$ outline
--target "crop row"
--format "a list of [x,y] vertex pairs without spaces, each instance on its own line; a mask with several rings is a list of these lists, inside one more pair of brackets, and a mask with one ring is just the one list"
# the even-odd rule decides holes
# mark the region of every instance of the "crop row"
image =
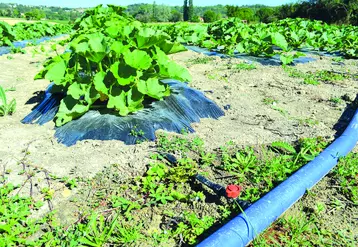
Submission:
[[27,23],[20,22],[12,26],[4,22],[0,22],[0,46],[12,46],[12,41],[28,40],[41,38],[47,36],[53,36],[70,33],[72,29],[70,25],[58,24],[51,24],[43,22]]
[[162,25],[153,25],[153,28],[164,31],[170,35],[172,40],[191,45],[196,45],[207,48],[214,49],[222,48],[221,52],[232,55],[236,52],[250,55],[270,57],[280,53],[283,64],[290,64],[295,57],[304,55],[292,52],[302,49],[311,49],[330,52],[338,52],[342,55],[348,58],[358,58],[358,27],[350,25],[334,26],[336,25],[329,25],[320,21],[314,21],[303,19],[287,19],[278,21],[268,24],[261,23],[249,25],[242,23],[240,19],[236,18],[231,18],[218,21],[209,25],[201,24],[191,25],[187,23],[181,23]]

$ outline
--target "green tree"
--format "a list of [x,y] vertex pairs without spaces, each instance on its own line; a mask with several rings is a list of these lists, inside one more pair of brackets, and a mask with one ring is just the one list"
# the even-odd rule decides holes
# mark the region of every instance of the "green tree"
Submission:
[[227,10],[227,16],[230,17],[237,17],[243,20],[251,21],[255,20],[255,14],[253,10],[249,8],[245,8],[236,6],[230,6],[228,5],[226,6]]
[[157,13],[156,3],[154,0],[152,8],[152,18],[153,20],[156,19]]
[[184,21],[188,21],[189,19],[189,14],[188,1],[186,0],[184,0],[183,11],[183,19]]
[[182,15],[179,11],[175,10],[172,10],[171,15],[169,19],[170,22],[178,22],[183,20],[183,16]]
[[189,0],[188,14],[188,18],[191,22],[192,21],[197,19],[198,18],[194,19],[194,9],[193,0]]
[[168,22],[170,20],[171,16],[171,10],[170,6],[162,5],[157,5],[156,8],[156,15],[154,19],[154,21],[159,22]]
[[264,8],[259,8],[261,9],[257,10],[256,15],[260,20],[261,22],[265,23],[269,23],[277,20],[277,17],[275,12],[273,8],[266,7]]
[[13,16],[11,16],[17,18],[21,16],[21,15],[18,9],[14,9],[13,14]]
[[26,19],[31,20],[41,20],[41,19],[46,17],[45,12],[41,10],[36,8],[29,12],[25,13],[25,15]]
[[211,10],[208,10],[204,13],[203,18],[205,23],[209,23],[217,21],[219,19],[219,15],[218,14]]

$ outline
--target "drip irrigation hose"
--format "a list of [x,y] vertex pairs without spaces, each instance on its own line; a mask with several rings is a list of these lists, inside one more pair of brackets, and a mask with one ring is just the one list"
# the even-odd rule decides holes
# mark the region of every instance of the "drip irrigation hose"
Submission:
[[287,179],[249,207],[242,213],[230,221],[199,244],[198,247],[244,247],[260,233],[263,231],[298,200],[304,195],[306,191],[310,189],[317,183],[330,171],[336,166],[339,158],[347,155],[355,146],[358,140],[358,111],[356,111],[353,118],[342,135],[338,138],[313,160],[301,168]]
[[[228,197],[227,194],[226,188],[209,180],[203,176],[199,174],[198,173],[195,177],[196,180],[214,191],[218,196],[222,196],[228,199],[230,199],[236,201],[240,206],[243,210],[244,210],[250,206],[251,204],[250,202],[242,200],[238,198],[233,199]],[[175,156],[171,154],[167,153],[164,153],[160,152],[159,154],[163,156],[169,163],[174,164],[172,165],[177,164],[177,160]]]
[[[214,191],[217,195],[226,197],[228,200],[229,198],[227,195],[226,188],[209,180],[203,176],[198,174],[195,177],[195,179],[208,187]],[[234,200],[238,203],[243,210],[244,210],[250,206],[252,204],[247,201],[242,200],[238,198],[236,198],[232,200]]]

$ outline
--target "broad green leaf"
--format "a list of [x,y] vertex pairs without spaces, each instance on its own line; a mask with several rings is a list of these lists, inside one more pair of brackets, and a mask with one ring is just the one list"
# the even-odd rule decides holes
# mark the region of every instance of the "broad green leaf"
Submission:
[[169,59],[167,55],[157,47],[156,50],[157,53],[156,56],[159,68],[160,75],[164,78],[169,78],[187,82],[187,81],[191,81],[191,76],[186,68],[182,67]]
[[132,67],[136,69],[141,69],[145,70],[149,68],[151,66],[152,60],[150,56],[149,56],[147,52],[139,50],[135,50],[131,52],[128,49],[128,51],[124,53],[124,59],[126,63],[127,64]]
[[109,90],[106,85],[104,81],[105,78],[107,73],[103,71],[100,71],[94,76],[94,80],[93,80],[95,88],[97,91],[107,95]]
[[46,73],[45,78],[49,80],[54,82],[55,84],[60,85],[62,80],[64,77],[66,70],[66,66],[65,61],[61,59],[62,60],[60,60],[56,62],[54,61],[49,67]]
[[157,99],[161,99],[165,96],[169,96],[170,93],[169,88],[170,87],[165,86],[163,83],[159,82],[159,80],[155,78],[150,78],[146,81],[147,89],[148,93],[147,94],[151,97]]
[[162,32],[153,30],[152,28],[143,28],[138,32],[137,37],[137,46],[139,49],[143,49],[148,48],[170,38],[168,35]]
[[294,60],[294,56],[290,54],[281,54],[280,57],[281,62],[285,65],[291,64]]
[[124,116],[128,115],[129,111],[127,106],[126,97],[126,92],[123,90],[117,87],[113,87],[109,96],[108,105],[107,103],[107,108],[114,108],[118,111],[120,115]]
[[128,109],[130,112],[134,112],[144,108],[143,103],[144,96],[134,85],[127,93],[127,97]]
[[89,51],[89,46],[87,42],[82,42],[80,43],[72,46],[72,47],[75,51],[76,52],[82,54],[84,54]]
[[272,41],[273,44],[279,47],[285,51],[289,50],[288,49],[288,44],[284,36],[281,34],[277,32],[276,33],[272,33],[271,35]]
[[169,41],[166,40],[162,42],[156,45],[167,54],[173,54],[179,52],[188,50],[182,45],[183,44],[169,42]]
[[73,83],[68,87],[67,94],[72,96],[73,99],[79,100],[81,96],[84,96],[85,92],[83,89],[82,85],[80,83],[76,82]]
[[128,85],[134,82],[137,75],[137,71],[132,67],[130,67],[122,63],[118,62],[117,62],[112,65],[111,64],[110,70],[115,78],[117,79],[117,83],[122,86]]
[[89,105],[85,106],[79,101],[75,99],[72,96],[68,95],[63,99],[61,100],[58,113],[56,116],[56,126],[61,126],[72,120],[77,118],[81,116],[86,113],[89,109]]
[[94,62],[97,63],[101,61],[106,55],[107,50],[107,46],[106,41],[103,35],[104,34],[96,33],[98,34],[93,34],[87,35],[88,41],[89,49],[86,54],[88,58],[89,59]]
[[97,90],[95,89],[94,85],[91,85],[89,89],[85,92],[85,96],[84,98],[86,102],[90,105],[91,105],[97,101],[101,96]]
[[114,41],[111,46],[111,50],[117,53],[117,54],[121,54],[128,50],[130,48],[127,46],[123,45],[123,43],[119,41]]

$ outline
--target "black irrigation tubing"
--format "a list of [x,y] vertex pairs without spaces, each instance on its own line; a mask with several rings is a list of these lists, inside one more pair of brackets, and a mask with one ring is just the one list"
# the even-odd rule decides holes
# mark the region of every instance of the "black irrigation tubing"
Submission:
[[[216,195],[227,198],[228,200],[232,199],[227,196],[226,188],[223,186],[215,183],[211,181],[205,177],[199,174],[196,174],[194,178],[199,182],[206,186],[215,192]],[[159,154],[165,158],[170,164],[175,165],[176,165],[178,161],[174,155],[167,153],[159,152]],[[251,205],[251,203],[247,201],[242,200],[238,198],[235,198],[234,201],[240,205],[241,209],[245,210],[247,208]]]

